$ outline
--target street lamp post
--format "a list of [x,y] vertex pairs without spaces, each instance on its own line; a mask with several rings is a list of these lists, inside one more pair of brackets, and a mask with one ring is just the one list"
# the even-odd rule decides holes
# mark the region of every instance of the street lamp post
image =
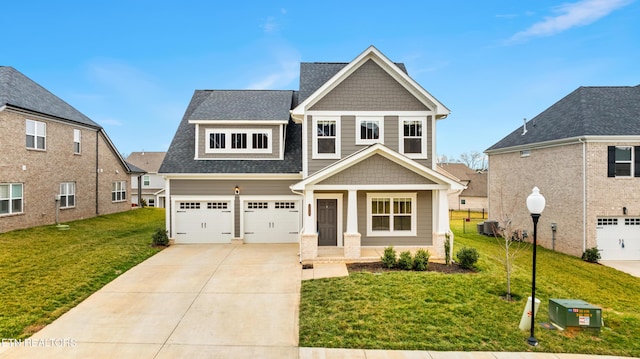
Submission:
[[530,336],[527,341],[530,346],[537,346],[538,342],[534,335],[535,298],[536,266],[536,258],[537,236],[537,227],[538,221],[546,203],[545,198],[540,193],[538,187],[534,187],[531,194],[527,197],[526,204],[533,221],[533,247],[532,270],[532,284],[531,307],[531,317]]

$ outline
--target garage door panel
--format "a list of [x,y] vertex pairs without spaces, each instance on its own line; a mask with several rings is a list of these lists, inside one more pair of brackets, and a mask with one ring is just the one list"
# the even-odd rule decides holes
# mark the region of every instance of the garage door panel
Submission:
[[202,202],[193,201],[189,202],[176,202],[175,221],[176,225],[175,236],[176,243],[230,243],[232,238],[233,219],[231,207],[229,201],[212,201]]
[[299,201],[249,201],[244,204],[244,241],[247,243],[296,243],[298,239],[300,223]]
[[596,230],[597,242],[597,246],[601,256],[601,260],[640,260],[640,218],[629,218],[622,217],[618,218],[598,218]]

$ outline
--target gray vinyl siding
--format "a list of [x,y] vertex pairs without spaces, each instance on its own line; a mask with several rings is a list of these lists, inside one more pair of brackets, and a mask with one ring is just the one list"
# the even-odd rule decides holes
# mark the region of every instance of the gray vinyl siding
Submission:
[[171,195],[188,195],[193,196],[218,195],[231,196],[235,195],[235,187],[238,186],[240,190],[240,196],[247,195],[294,195],[288,186],[298,182],[295,180],[213,180],[205,179],[201,180],[193,179],[172,179],[170,183]]
[[320,185],[357,185],[378,184],[382,185],[391,184],[433,184],[433,182],[416,173],[397,164],[379,155],[375,155],[344,170],[318,183]]
[[[246,158],[255,159],[278,159],[280,154],[281,138],[282,140],[281,126],[275,125],[265,125],[261,126],[257,125],[212,125],[210,126],[200,125],[198,134],[199,142],[197,145],[198,153],[198,158],[211,159],[248,159]],[[207,130],[214,129],[231,129],[259,130],[266,129],[271,129],[271,145],[272,143],[271,153],[251,153],[249,149],[247,153],[219,153],[221,154],[206,153],[209,139],[206,135]]]
[[319,111],[428,111],[430,110],[384,70],[372,60],[370,59],[309,109]]
[[[411,246],[428,246],[433,244],[433,236],[432,232],[433,225],[432,220],[433,216],[432,209],[432,191],[417,191],[417,217],[416,221],[417,227],[417,235],[410,237],[367,237],[367,206],[366,191],[359,191],[357,196],[358,200],[358,230],[361,235],[361,246],[387,246],[391,245],[398,246],[404,245]],[[385,192],[375,192],[379,194]]]

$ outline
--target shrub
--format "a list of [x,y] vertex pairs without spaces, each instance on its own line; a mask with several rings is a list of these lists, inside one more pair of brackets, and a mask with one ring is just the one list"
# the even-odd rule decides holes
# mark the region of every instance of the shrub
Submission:
[[448,231],[445,236],[446,236],[445,243],[444,241],[445,257],[445,265],[449,265],[450,264],[451,254],[451,235]]
[[429,252],[423,249],[418,249],[415,254],[413,262],[413,269],[417,271],[423,271],[427,270],[428,266],[428,261],[430,256]]
[[383,265],[387,268],[394,268],[396,265],[396,252],[392,245],[384,249],[384,252],[382,257],[381,258]]
[[413,267],[413,259],[411,254],[410,251],[403,251],[405,252],[401,252],[398,260],[397,264],[400,269],[407,270],[411,270]]
[[169,243],[169,239],[167,234],[168,232],[162,228],[158,228],[154,234],[152,236],[152,241],[153,245],[162,246],[167,246]]
[[457,256],[460,267],[467,269],[472,269],[475,264],[478,260],[479,254],[475,248],[462,248],[457,252],[456,256]]
[[597,263],[601,257],[597,247],[593,247],[586,250],[582,255],[582,259],[588,262],[593,263]]

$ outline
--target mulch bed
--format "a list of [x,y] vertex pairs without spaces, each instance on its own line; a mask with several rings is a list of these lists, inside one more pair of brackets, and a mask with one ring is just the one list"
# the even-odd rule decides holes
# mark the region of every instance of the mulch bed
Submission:
[[[347,263],[347,268],[349,272],[365,272],[378,273],[396,271],[401,271],[400,269],[394,268],[389,269],[383,266],[382,261],[376,262],[354,263]],[[429,262],[427,272],[436,272],[448,274],[465,273],[475,273],[475,270],[462,268],[456,263],[452,263],[448,266],[442,263]]]

